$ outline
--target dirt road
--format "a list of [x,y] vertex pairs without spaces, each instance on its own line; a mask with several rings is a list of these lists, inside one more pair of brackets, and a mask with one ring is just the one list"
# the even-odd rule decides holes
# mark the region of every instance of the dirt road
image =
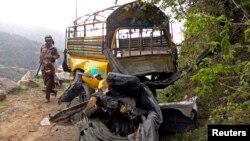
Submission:
[[[58,106],[57,102],[59,95],[56,99],[53,95],[50,103],[44,103],[45,99],[45,93],[43,92],[41,87],[37,88],[34,88],[13,93],[8,95],[6,100],[4,102],[0,102],[0,141],[74,141],[76,137],[74,132],[76,131],[75,126],[69,123],[60,125],[56,124],[45,125],[45,126],[40,125],[41,120],[48,115],[56,110],[57,110]],[[58,94],[60,95],[64,88],[60,88]]]

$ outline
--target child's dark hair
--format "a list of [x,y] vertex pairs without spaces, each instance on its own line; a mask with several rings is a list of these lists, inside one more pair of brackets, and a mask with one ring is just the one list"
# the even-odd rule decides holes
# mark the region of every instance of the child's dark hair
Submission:
[[47,61],[51,62],[51,58],[50,57],[46,57],[42,59],[45,61]]

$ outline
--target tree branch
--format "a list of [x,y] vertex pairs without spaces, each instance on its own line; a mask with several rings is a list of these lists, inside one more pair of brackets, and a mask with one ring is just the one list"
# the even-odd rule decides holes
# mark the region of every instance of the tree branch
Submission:
[[250,24],[242,23],[232,23],[233,25],[238,26],[250,26]]
[[241,9],[246,17],[248,20],[250,16],[248,14],[240,5],[235,2],[235,0],[231,0],[236,6],[236,7]]
[[243,93],[247,93],[247,92],[235,89],[234,87],[230,86],[220,82],[218,82],[220,85],[230,89],[236,91]]
[[187,15],[187,14],[183,7],[183,3],[182,5],[179,0],[177,2],[180,7],[179,9],[186,17]]

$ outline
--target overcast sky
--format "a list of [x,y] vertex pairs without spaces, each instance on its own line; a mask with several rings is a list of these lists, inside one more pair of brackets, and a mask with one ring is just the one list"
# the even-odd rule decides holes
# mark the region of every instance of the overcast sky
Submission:
[[[32,25],[44,27],[64,32],[66,28],[70,25],[75,18],[76,14],[76,0],[0,0],[0,21],[1,21],[23,25]],[[93,12],[107,8],[107,7],[114,6],[115,0],[77,0],[77,13],[78,17]],[[180,33],[179,26],[174,25],[174,30],[176,30],[174,37],[179,36]],[[118,5],[134,1],[135,0],[118,0]],[[179,38],[174,40],[180,40],[180,36]]]
[[[0,21],[2,21],[19,24],[30,25],[36,25],[64,31],[67,26],[75,19],[76,0],[0,0]],[[77,11],[78,9],[78,16],[82,16],[91,12],[93,12],[112,6],[114,6],[115,0],[77,0],[78,6]],[[134,0],[119,0],[118,5],[129,2]]]

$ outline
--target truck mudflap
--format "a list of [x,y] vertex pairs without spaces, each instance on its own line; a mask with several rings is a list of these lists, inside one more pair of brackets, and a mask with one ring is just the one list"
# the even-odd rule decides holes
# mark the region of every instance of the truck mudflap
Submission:
[[70,102],[76,97],[83,93],[85,93],[83,85],[82,76],[78,73],[76,71],[76,74],[74,78],[74,80],[70,86],[64,91],[63,95],[59,98],[58,103],[59,104],[61,104],[63,102]]

